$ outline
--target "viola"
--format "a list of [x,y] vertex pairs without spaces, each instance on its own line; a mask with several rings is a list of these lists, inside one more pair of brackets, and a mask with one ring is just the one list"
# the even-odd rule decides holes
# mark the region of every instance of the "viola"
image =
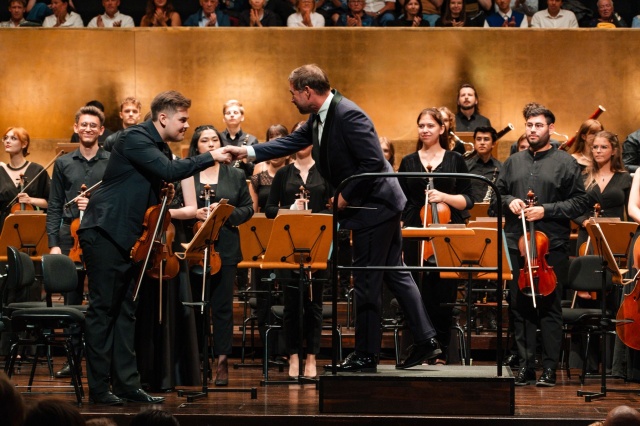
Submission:
[[[437,203],[429,201],[428,192],[430,189],[434,189],[434,182],[432,177],[430,177],[425,191],[425,204],[420,211],[420,217],[425,228],[430,225],[433,224],[449,223],[451,219],[451,212],[450,208],[446,203],[442,202]],[[429,241],[423,241],[421,258],[427,261],[434,253],[432,243]],[[429,174],[432,170],[431,166],[426,167]]]
[[143,231],[131,250],[131,258],[134,263],[144,262],[140,272],[134,294],[135,301],[143,278],[145,274],[155,279],[167,280],[176,277],[179,271],[179,262],[171,248],[171,229],[175,234],[175,229],[171,223],[171,218],[168,207],[173,195],[169,195],[170,189],[172,194],[173,184],[170,185],[162,190],[162,200],[160,204],[149,207],[145,213],[143,224]]
[[[629,294],[625,295],[616,316],[617,321],[616,328],[616,332],[621,341],[627,346],[633,349],[640,350],[640,287],[638,284],[638,274],[636,274],[636,283],[633,291]],[[637,238],[634,244],[633,251],[633,265],[637,270],[640,266],[640,238]]]
[[[208,262],[210,270],[210,274],[214,275],[220,271],[222,265],[219,253],[214,248],[211,244],[208,254],[209,257]],[[215,196],[215,192],[211,188],[210,184],[205,184],[199,198],[204,199],[207,216],[209,215],[211,202],[211,198]],[[204,221],[197,221],[193,226],[193,235],[198,234],[197,233],[204,223]],[[200,265],[202,268],[204,265],[203,259],[189,262],[190,266]]]
[[[84,212],[85,211],[80,211],[79,217],[73,220],[70,226],[70,232],[72,237],[74,241],[73,247],[70,249],[69,256],[75,263],[82,263],[82,250],[80,246],[77,232],[79,229]],[[79,194],[83,194],[85,197],[89,197],[89,193],[86,192],[87,186],[84,184],[82,184],[80,189]]]
[[[14,204],[11,208],[11,213],[13,213],[17,211],[21,211],[34,210],[34,208],[31,204],[21,203],[16,203],[18,204]],[[19,186],[20,188],[18,192],[23,193],[27,184],[27,179],[24,174],[20,174],[19,177],[19,182],[20,182]]]
[[[578,255],[583,256],[590,253],[592,254],[592,249],[590,246],[590,235],[585,243],[581,244],[578,250]],[[597,299],[597,292],[577,291],[576,296],[581,298],[595,300]],[[601,213],[601,206],[598,202],[594,204],[593,218],[598,218]]]
[[[535,230],[534,224],[531,220],[528,225],[529,231],[524,226],[524,212],[522,212],[523,224],[523,235],[519,241],[519,249],[522,256],[526,258],[525,266],[520,270],[518,282],[519,287],[523,294],[534,297],[534,306],[535,306],[535,295],[547,296],[555,290],[557,279],[553,267],[549,266],[546,260],[546,256],[548,255],[549,243],[548,237],[543,232]],[[536,202],[534,193],[530,190],[527,195],[527,201],[528,207],[534,207]]]

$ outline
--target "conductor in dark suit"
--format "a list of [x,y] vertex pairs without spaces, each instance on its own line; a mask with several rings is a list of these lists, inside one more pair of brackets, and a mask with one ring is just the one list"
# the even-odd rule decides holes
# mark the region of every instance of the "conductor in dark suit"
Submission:
[[[242,147],[224,147],[225,151],[240,159],[245,157],[258,162],[291,154],[313,144],[312,154],[323,177],[336,187],[345,179],[355,174],[393,172],[388,162],[384,159],[377,134],[369,117],[355,104],[331,88],[326,73],[315,64],[298,67],[289,76],[292,101],[301,113],[310,113],[308,121],[295,132],[264,144]],[[428,317],[417,287],[408,271],[371,271],[354,272],[356,315],[355,351],[338,365],[339,372],[375,372],[381,345],[381,320],[382,282],[386,282],[402,308],[416,343],[410,350],[408,357],[395,367],[401,369],[413,367],[440,354],[441,350],[435,337],[436,333]],[[347,185],[333,202],[338,204],[340,227],[352,230],[354,267],[379,266],[403,266],[400,218],[406,199],[396,178],[377,178],[373,180],[356,180]]]

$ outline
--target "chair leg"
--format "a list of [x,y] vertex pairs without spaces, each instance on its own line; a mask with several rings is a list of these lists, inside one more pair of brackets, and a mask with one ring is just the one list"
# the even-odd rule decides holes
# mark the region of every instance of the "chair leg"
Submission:
[[71,381],[74,388],[75,393],[78,405],[82,405],[82,401],[83,391],[81,385],[81,380],[79,370],[79,364],[77,363],[74,345],[73,345],[70,338],[66,338],[64,345],[71,374]]
[[19,346],[17,342],[16,342],[12,344],[10,349],[9,356],[6,361],[5,366],[5,373],[6,373],[8,377],[12,377],[16,360],[17,359]]
[[30,375],[28,386],[28,392],[31,392],[31,388],[33,384],[36,369],[39,357],[39,348],[37,345],[34,354],[34,356],[32,365]]
[[583,354],[583,360],[582,373],[580,377],[580,382],[583,386],[585,381],[588,361],[588,356],[591,337],[591,332],[587,331],[586,335],[586,339],[585,346]]
[[394,345],[395,353],[396,365],[400,364],[400,340],[399,335],[400,327],[396,326],[394,329]]

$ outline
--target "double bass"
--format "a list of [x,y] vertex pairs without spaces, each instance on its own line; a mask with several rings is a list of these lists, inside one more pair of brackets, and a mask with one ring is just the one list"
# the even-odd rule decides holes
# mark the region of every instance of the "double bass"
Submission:
[[[428,225],[435,224],[448,223],[451,219],[451,211],[449,207],[446,203],[442,202],[437,203],[429,201],[428,191],[434,188],[434,181],[432,177],[429,177],[426,189],[425,190],[425,204],[420,211],[420,217],[423,222],[423,226],[425,229]],[[427,261],[434,253],[432,243],[429,241],[423,241],[421,247],[421,259]],[[431,166],[427,166],[427,172],[431,173],[432,169]]]
[[[636,350],[640,350],[640,287],[638,284],[638,272],[634,278],[635,286],[630,294],[625,295],[616,316],[616,332],[621,341],[627,346]],[[634,244],[633,251],[633,265],[637,270],[640,266],[640,238],[637,238]]]
[[[534,308],[536,305],[536,295],[546,296],[550,294],[555,290],[557,279],[553,267],[549,266],[546,260],[546,256],[549,248],[549,239],[543,232],[535,230],[534,221],[530,221],[527,228],[523,211],[521,215],[523,227],[523,235],[519,241],[519,249],[522,255],[526,260],[524,267],[520,271],[518,285],[522,293],[533,298]],[[527,196],[527,207],[534,207],[536,202],[535,194],[529,189]]]

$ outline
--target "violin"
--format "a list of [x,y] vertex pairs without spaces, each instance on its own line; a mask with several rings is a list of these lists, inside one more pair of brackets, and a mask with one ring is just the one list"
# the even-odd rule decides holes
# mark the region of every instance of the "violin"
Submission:
[[[214,248],[212,244],[208,250],[209,258],[210,275],[214,275],[220,271],[222,265],[219,253]],[[208,216],[210,212],[211,198],[215,196],[215,192],[211,188],[210,184],[205,184],[201,193],[200,198],[205,200],[205,208]],[[193,226],[193,233],[195,236],[204,223],[204,221],[197,221]],[[205,265],[202,259],[188,263],[191,266],[199,265],[203,267]]]
[[[633,349],[640,350],[640,287],[636,278],[636,284],[633,290],[630,294],[625,295],[616,316],[616,332],[621,341],[627,346]],[[640,238],[636,238],[633,249],[634,269],[640,267]]]
[[173,278],[178,274],[180,266],[177,258],[171,249],[172,238],[175,233],[175,229],[171,223],[171,217],[168,210],[168,206],[173,196],[173,190],[169,196],[169,191],[174,185],[170,184],[162,190],[162,200],[160,204],[149,207],[145,213],[143,224],[143,232],[132,248],[130,253],[132,261],[136,263],[144,261],[134,293],[135,301],[144,275],[155,279],[166,280]]
[[[73,247],[70,249],[69,256],[75,263],[82,263],[82,250],[80,246],[77,231],[78,232],[84,213],[81,209],[79,217],[73,220],[70,226],[70,232],[72,237],[74,241]],[[84,193],[84,197],[89,197],[89,193],[86,192],[87,186],[82,183],[79,193],[80,194]]]
[[[425,204],[420,211],[420,217],[423,222],[423,226],[425,229],[428,225],[435,224],[448,223],[451,219],[451,212],[450,208],[446,203],[442,202],[437,203],[429,201],[428,192],[430,189],[434,189],[434,181],[432,177],[429,177],[426,189],[425,190]],[[434,254],[433,247],[430,241],[423,241],[421,251],[421,258],[426,261]],[[432,166],[427,166],[427,172],[431,174]]]
[[[528,225],[529,229],[527,232],[525,224],[524,213],[522,211],[523,231],[523,235],[520,239],[518,245],[522,256],[526,258],[525,266],[520,270],[518,282],[519,287],[523,294],[533,297],[535,308],[535,295],[547,296],[555,290],[557,279],[553,267],[549,266],[546,260],[549,247],[549,241],[547,236],[543,232],[535,230],[534,224],[531,220]],[[534,207],[536,202],[535,195],[530,189],[527,195],[527,201],[528,207]]]
[[[11,213],[13,213],[17,211],[21,211],[34,210],[34,208],[31,204],[21,203],[16,203],[18,204],[14,204],[11,208]],[[23,193],[27,184],[27,179],[25,175],[24,174],[20,174],[19,176],[19,180],[20,184],[19,183],[20,190],[18,192]]]
[[[592,253],[592,249],[590,246],[590,235],[585,243],[581,244],[578,250],[578,255],[583,256],[589,253]],[[576,291],[576,296],[586,299],[597,300],[597,292]],[[598,202],[594,204],[593,218],[598,218],[601,213],[601,206]]]
[[296,194],[300,200],[305,200],[304,203],[304,210],[308,210],[308,200],[310,192],[310,191],[306,189],[304,185],[301,185],[299,188],[300,193]]

